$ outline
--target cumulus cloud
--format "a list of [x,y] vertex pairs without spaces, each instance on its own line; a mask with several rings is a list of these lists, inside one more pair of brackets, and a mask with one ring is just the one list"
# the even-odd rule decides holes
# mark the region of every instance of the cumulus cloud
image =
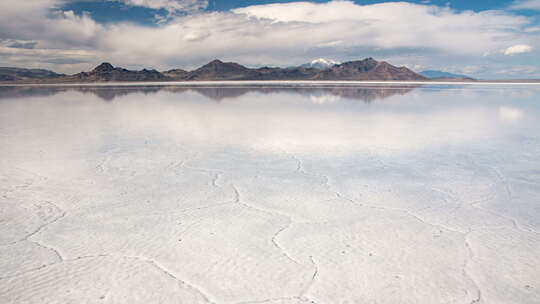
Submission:
[[[521,38],[516,32],[530,23],[527,18],[501,12],[456,12],[448,8],[404,3],[388,3],[372,5],[358,5],[348,1],[334,1],[321,4],[302,2],[253,6],[222,13],[208,13],[176,19],[158,29],[129,25],[123,25],[112,28],[103,36],[102,42],[109,48],[121,52],[123,47],[129,51],[128,57],[146,58],[148,51],[167,58],[182,58],[197,62],[198,58],[206,60],[214,57],[241,58],[243,62],[255,64],[283,64],[283,60],[306,60],[306,53],[316,53],[319,47],[327,52],[342,52],[336,58],[343,58],[343,52],[358,56],[369,51],[398,49],[421,50],[431,49],[438,52],[462,55],[481,55],[488,51],[495,52],[504,47],[503,43]],[[140,39],[131,39],[128,33],[136,33]]]
[[533,48],[532,46],[521,44],[517,45],[515,45],[507,48],[507,49],[504,50],[504,54],[507,55],[514,55],[519,54],[528,53],[532,52]]
[[9,65],[24,67],[43,68],[50,68],[56,70],[63,71],[62,66],[73,66],[74,69],[79,69],[86,68],[88,62],[93,62],[95,57],[95,52],[86,50],[79,50],[75,49],[71,50],[66,49],[30,49],[24,48],[4,47],[0,42],[0,58],[10,58]]
[[0,45],[3,46],[11,48],[31,49],[34,49],[37,43],[38,42],[32,41],[25,41],[13,39],[0,39]]
[[520,1],[515,1],[511,6],[512,9],[521,10],[519,9],[535,10],[539,10],[540,12],[540,0],[518,0]]
[[[525,45],[536,46],[534,33],[527,32],[533,25],[530,18],[502,11],[462,12],[439,6],[401,2],[392,2],[370,5],[355,4],[351,1],[334,1],[323,3],[298,2],[251,6],[227,12],[203,12],[170,18],[158,26],[147,26],[124,23],[106,25],[97,23],[88,15],[76,15],[72,12],[58,9],[65,0],[1,0],[0,5],[0,39],[30,43],[33,49],[20,52],[15,47],[5,44],[0,59],[0,63],[18,64],[36,55],[36,61],[51,62],[50,58],[68,57],[67,62],[92,62],[109,61],[121,66],[166,69],[177,67],[192,68],[215,58],[237,61],[251,65],[276,65],[280,66],[305,63],[319,57],[334,58],[342,61],[372,56],[397,64],[430,66],[418,58],[440,57],[475,58],[487,53],[497,53],[511,45]],[[124,3],[175,12],[204,8],[208,1],[192,0],[122,0]],[[78,71],[82,65],[62,64],[59,71]]]
[[[521,28],[529,22],[526,18],[513,15],[498,11],[488,11],[477,13],[468,11],[464,12],[457,12],[447,7],[441,7],[429,5],[421,5],[404,2],[393,2],[370,5],[358,5],[351,1],[333,1],[328,3],[318,4],[307,2],[299,2],[253,6],[234,10],[235,13],[244,14],[251,17],[287,23],[307,23],[314,26],[331,27],[334,35],[339,35],[351,44],[359,44],[382,48],[431,48],[455,53],[476,54],[492,50],[499,40],[513,39],[510,31]],[[328,39],[334,41],[339,39]]]
[[31,0],[27,1],[9,0],[2,0],[0,3],[0,39],[8,39],[29,40],[38,41],[38,46],[49,48],[68,48],[94,45],[102,26],[96,23],[89,15],[85,14],[79,16],[75,15],[73,11],[51,11],[50,9],[60,5],[60,0]]
[[26,1],[8,0],[1,0],[0,5],[0,65],[42,68],[48,68],[61,71],[74,71],[87,66],[100,52],[96,47],[98,43],[100,33],[104,30],[103,26],[97,23],[87,14],[77,15],[70,11],[62,11],[54,8],[58,7],[62,4],[61,0],[30,0]]
[[191,12],[200,10],[205,8],[209,5],[207,0],[118,0],[127,5],[145,7],[153,9],[163,9],[170,13],[187,12]]
[[531,33],[540,32],[540,26],[530,26],[532,27],[527,27],[524,31],[527,33]]

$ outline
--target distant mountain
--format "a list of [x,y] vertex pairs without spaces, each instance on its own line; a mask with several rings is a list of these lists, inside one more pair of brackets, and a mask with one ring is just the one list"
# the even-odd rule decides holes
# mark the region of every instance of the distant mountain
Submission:
[[62,83],[109,82],[156,81],[208,81],[231,80],[353,80],[361,81],[366,80],[380,80],[421,81],[429,79],[420,75],[405,67],[397,67],[385,62],[379,62],[371,58],[358,61],[352,61],[334,65],[331,61],[321,60],[314,60],[313,66],[329,65],[330,67],[324,69],[313,67],[301,67],[281,68],[275,67],[249,68],[233,62],[225,62],[218,60],[214,60],[193,71],[187,71],[180,69],[174,69],[162,72],[146,69],[135,71],[113,66],[109,63],[102,63],[91,71],[83,72],[68,76],[57,74],[49,71],[49,76],[41,78],[21,78],[7,77],[0,80],[4,82]]
[[168,77],[178,79],[182,79],[186,77],[189,72],[185,70],[181,69],[173,69],[166,71],[162,72],[162,74]]
[[61,79],[70,82],[82,81],[83,82],[100,82],[117,81],[121,82],[128,81],[158,81],[167,80],[170,78],[155,70],[150,70],[144,69],[140,71],[135,71],[117,67],[113,67],[110,63],[102,63],[90,72],[83,72]]
[[258,73],[254,70],[233,62],[223,62],[216,59],[205,65],[197,69],[186,74],[181,80],[243,80],[255,78],[258,76]]
[[20,81],[38,79],[48,79],[61,77],[66,75],[56,73],[52,71],[43,69],[31,69],[8,67],[0,67],[0,81]]
[[310,68],[299,67],[283,68],[274,68],[264,67],[256,70],[257,74],[258,75],[251,80],[309,80],[320,71],[318,69]]
[[341,63],[333,60],[332,60],[321,58],[317,59],[316,59],[309,63],[303,64],[300,67],[308,68],[312,68],[320,70],[324,70],[332,67],[335,65],[337,65]]
[[[167,76],[179,81],[202,80],[426,80],[428,79],[412,71],[405,67],[397,67],[385,62],[379,62],[370,57],[364,60],[347,62],[340,64],[331,64],[328,60],[329,68],[322,69],[304,66],[287,68],[267,67],[253,69],[231,62],[223,62],[219,60],[215,60],[193,71],[185,73],[180,73],[176,76],[169,72],[164,72]],[[315,63],[323,64],[322,61],[315,61]]]
[[465,75],[455,74],[447,72],[435,70],[428,70],[418,73],[421,75],[428,78],[433,79],[455,79],[470,80],[474,80],[474,78]]
[[325,70],[321,71],[314,76],[313,79],[318,80],[380,80],[384,81],[393,80],[402,80],[406,81],[415,80],[427,80],[427,78],[414,72],[406,67],[397,67],[385,62],[378,62],[372,58],[368,58],[363,60],[347,62],[337,65]]

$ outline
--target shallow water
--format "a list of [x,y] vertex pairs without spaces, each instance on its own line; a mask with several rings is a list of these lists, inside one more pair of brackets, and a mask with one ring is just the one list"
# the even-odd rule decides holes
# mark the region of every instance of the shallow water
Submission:
[[0,87],[0,303],[337,303],[540,303],[540,86],[485,85],[400,85],[318,86],[276,85],[269,87],[260,85],[218,87],[204,86]]

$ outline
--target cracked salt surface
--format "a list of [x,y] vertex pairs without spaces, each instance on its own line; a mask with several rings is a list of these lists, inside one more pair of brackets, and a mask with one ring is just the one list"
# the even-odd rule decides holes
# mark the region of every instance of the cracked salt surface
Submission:
[[338,86],[230,87],[225,88],[185,87],[0,87],[0,303],[269,303],[273,304],[340,303],[540,303],[540,134],[540,88],[533,86],[415,86],[410,84]]

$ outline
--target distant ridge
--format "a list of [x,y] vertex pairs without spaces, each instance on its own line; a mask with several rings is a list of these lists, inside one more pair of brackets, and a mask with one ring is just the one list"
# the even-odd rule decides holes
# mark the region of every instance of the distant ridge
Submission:
[[313,79],[322,80],[427,80],[427,78],[414,72],[406,67],[397,67],[385,62],[379,62],[372,58],[367,58],[363,60],[347,62],[333,66],[316,74]]
[[181,80],[240,80],[249,79],[257,76],[255,71],[236,63],[232,62],[223,62],[216,59],[205,65],[195,70],[190,72],[183,77],[176,79]]
[[63,74],[58,74],[52,71],[43,69],[31,69],[8,67],[0,67],[0,81],[21,81],[35,79],[50,79],[67,76]]
[[[4,82],[58,83],[115,82],[156,81],[207,81],[230,80],[343,80],[358,81],[367,80],[388,81],[392,80],[405,81],[423,81],[429,79],[405,67],[397,67],[383,61],[379,62],[372,58],[367,58],[363,60],[345,62],[340,64],[328,62],[329,68],[319,68],[302,66],[286,68],[269,67],[257,68],[249,68],[234,62],[226,62],[216,59],[192,71],[188,71],[181,69],[174,69],[162,72],[145,69],[138,71],[124,69],[105,62],[88,72],[82,72],[72,75],[61,75],[53,72],[48,76],[32,76],[22,79],[15,79],[9,78],[0,80]],[[321,60],[314,62],[323,64]]]
[[457,74],[436,70],[427,70],[419,73],[421,75],[430,79],[439,80],[476,80],[473,78],[465,75]]
[[157,71],[144,69],[140,71],[134,71],[116,67],[114,67],[109,63],[102,63],[91,71],[89,72],[84,72],[58,79],[59,81],[64,80],[68,82],[75,82],[79,81],[86,82],[99,82],[122,81],[153,81],[168,80],[168,77]]

